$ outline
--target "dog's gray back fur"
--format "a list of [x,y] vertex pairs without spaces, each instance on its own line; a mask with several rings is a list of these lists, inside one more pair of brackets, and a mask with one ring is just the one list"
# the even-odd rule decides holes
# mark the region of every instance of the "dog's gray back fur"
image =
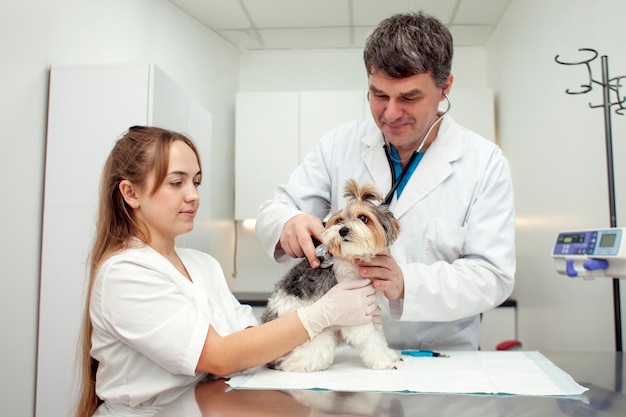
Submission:
[[[306,258],[298,263],[286,273],[284,277],[276,283],[273,294],[280,293],[293,296],[301,300],[313,302],[319,299],[335,285],[338,283],[332,268],[321,268],[313,269]],[[272,299],[270,298],[267,307],[260,318],[263,323],[276,319],[278,316],[276,309],[272,307]]]

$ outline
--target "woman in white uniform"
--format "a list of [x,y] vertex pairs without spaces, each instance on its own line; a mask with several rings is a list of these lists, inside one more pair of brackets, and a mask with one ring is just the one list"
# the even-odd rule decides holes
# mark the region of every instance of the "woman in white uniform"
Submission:
[[374,290],[367,279],[351,283],[338,284],[317,303],[269,323],[258,325],[250,307],[239,304],[228,288],[222,271],[216,259],[202,252],[174,247],[176,236],[190,231],[199,205],[198,188],[202,175],[198,153],[194,145],[187,137],[164,129],[137,126],[131,128],[116,144],[105,164],[102,180],[96,234],[90,258],[90,279],[82,335],[82,386],[76,416],[150,415],[208,374],[224,376],[269,362],[283,355],[331,325],[352,325],[370,322],[375,309]]

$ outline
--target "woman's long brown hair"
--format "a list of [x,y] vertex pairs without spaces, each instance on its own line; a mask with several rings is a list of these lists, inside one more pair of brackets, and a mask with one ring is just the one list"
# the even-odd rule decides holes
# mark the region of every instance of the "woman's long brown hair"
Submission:
[[128,247],[132,237],[136,237],[147,244],[151,238],[137,222],[132,209],[124,200],[119,189],[120,181],[127,180],[139,188],[145,187],[148,175],[154,172],[155,178],[154,189],[150,192],[154,193],[163,181],[167,173],[170,147],[174,141],[181,140],[193,150],[200,165],[200,159],[197,149],[192,141],[184,135],[157,127],[133,126],[117,141],[105,163],[101,179],[96,230],[89,258],[89,278],[78,352],[79,360],[80,393],[75,412],[75,417],[91,417],[102,402],[96,392],[96,375],[99,363],[90,355],[91,348],[92,324],[90,317],[90,299],[95,277],[101,264],[112,255]]

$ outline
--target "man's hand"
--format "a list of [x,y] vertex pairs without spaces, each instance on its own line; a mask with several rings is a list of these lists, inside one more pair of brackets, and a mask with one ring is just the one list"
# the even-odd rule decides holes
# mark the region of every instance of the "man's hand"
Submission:
[[371,261],[357,260],[356,264],[359,268],[359,274],[364,278],[368,278],[373,280],[372,284],[375,289],[383,291],[386,298],[392,301],[404,297],[404,279],[402,271],[396,261],[391,255],[389,251],[378,253]]
[[315,247],[312,239],[316,239],[317,241],[321,241],[321,235],[324,231],[324,227],[320,219],[314,216],[304,214],[300,214],[293,217],[286,222],[283,228],[280,239],[280,246],[289,257],[298,258],[306,257],[312,268],[316,268],[320,266],[320,261],[315,255]]

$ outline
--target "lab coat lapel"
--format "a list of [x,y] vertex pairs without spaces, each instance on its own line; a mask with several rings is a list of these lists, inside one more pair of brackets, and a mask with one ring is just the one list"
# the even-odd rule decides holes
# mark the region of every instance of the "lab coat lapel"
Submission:
[[461,149],[462,141],[458,132],[458,125],[448,116],[443,119],[436,141],[434,141],[426,152],[420,163],[406,185],[400,198],[390,205],[397,219],[399,218],[442,183],[453,171],[451,163],[459,158]]
[[384,141],[380,130],[377,129],[362,139],[367,146],[363,152],[363,160],[375,184],[384,195],[391,189],[391,174],[387,159],[383,150]]

